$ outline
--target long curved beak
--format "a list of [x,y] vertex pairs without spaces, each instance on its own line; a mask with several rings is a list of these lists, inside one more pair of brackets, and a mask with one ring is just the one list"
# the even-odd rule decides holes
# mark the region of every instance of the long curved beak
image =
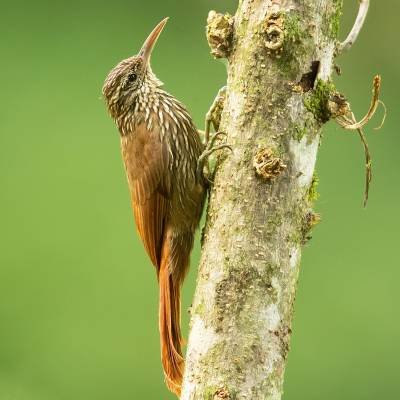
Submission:
[[153,30],[147,38],[142,47],[139,53],[139,54],[143,59],[146,66],[149,62],[152,51],[156,42],[168,20],[168,16],[167,18],[163,19]]

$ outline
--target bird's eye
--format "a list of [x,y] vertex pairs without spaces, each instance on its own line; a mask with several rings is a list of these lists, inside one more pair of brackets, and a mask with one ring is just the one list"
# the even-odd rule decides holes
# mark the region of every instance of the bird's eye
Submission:
[[128,76],[128,82],[130,82],[131,83],[136,81],[137,79],[137,74],[133,73],[130,73]]

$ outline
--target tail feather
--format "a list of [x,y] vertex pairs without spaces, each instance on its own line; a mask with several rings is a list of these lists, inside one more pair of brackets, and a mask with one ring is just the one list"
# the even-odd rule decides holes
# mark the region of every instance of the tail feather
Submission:
[[178,396],[180,396],[184,367],[184,362],[182,354],[182,339],[180,325],[181,313],[180,294],[181,286],[189,264],[189,256],[192,245],[192,234],[185,237],[181,237],[177,240],[167,236],[163,244],[159,274],[160,299],[159,316],[159,322],[162,363],[167,387]]
[[162,264],[159,275],[160,295],[159,326],[160,330],[161,352],[162,363],[166,381],[168,388],[179,396],[182,381],[184,365],[182,354],[181,344],[182,340],[180,332],[180,288],[175,286],[167,269]]

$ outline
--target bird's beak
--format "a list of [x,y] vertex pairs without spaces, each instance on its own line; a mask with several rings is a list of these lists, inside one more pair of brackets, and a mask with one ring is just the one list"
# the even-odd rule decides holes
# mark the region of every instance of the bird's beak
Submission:
[[152,51],[157,40],[168,20],[168,16],[167,18],[163,19],[153,30],[147,38],[142,47],[139,53],[139,54],[143,59],[146,66],[149,62]]

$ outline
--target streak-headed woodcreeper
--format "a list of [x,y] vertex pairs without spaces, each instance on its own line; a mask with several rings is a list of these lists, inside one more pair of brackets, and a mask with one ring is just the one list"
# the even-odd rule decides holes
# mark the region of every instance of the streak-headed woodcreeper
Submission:
[[183,105],[172,96],[161,89],[162,84],[153,73],[150,66],[150,57],[155,44],[167,21],[167,17],[158,24],[148,37],[137,55],[121,61],[108,75],[103,86],[103,92],[109,112],[119,128],[123,159],[127,175],[134,215],[138,231],[147,252],[156,269],[159,283],[159,324],[162,362],[166,383],[169,389],[179,396],[180,392],[184,366],[181,347],[180,316],[180,289],[187,270],[195,232],[200,220],[206,193],[206,181],[202,174],[204,159],[214,150],[230,146],[222,145],[211,148],[210,143],[205,147],[202,143],[198,132],[190,116]]

